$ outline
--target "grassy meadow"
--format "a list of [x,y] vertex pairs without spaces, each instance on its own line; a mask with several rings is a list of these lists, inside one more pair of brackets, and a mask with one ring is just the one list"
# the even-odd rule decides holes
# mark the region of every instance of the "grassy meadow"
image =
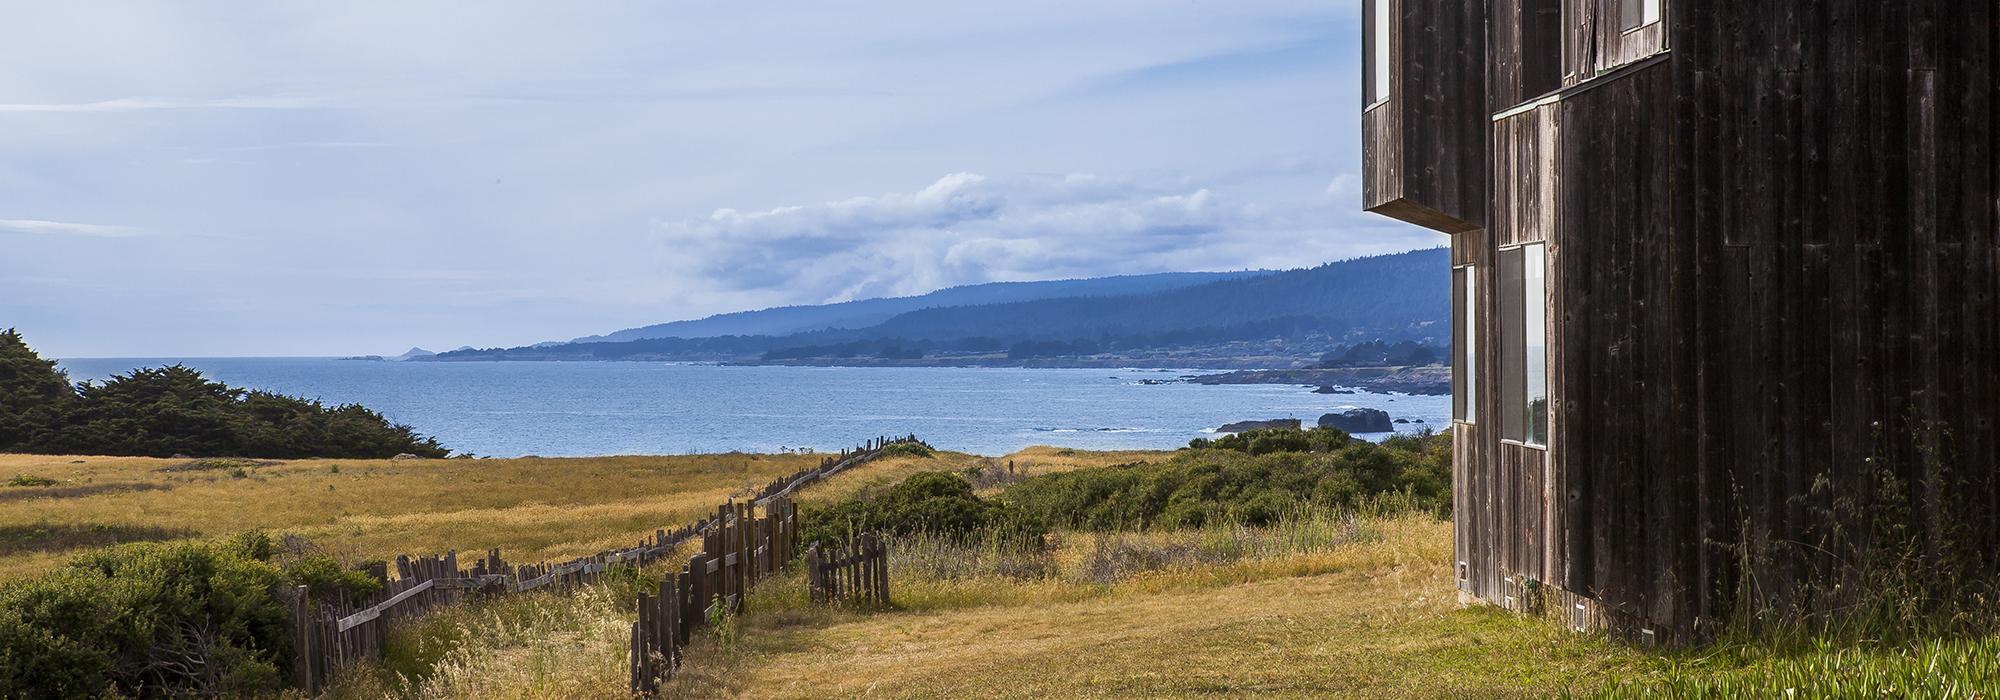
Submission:
[[[1978,636],[1888,643],[1807,635],[1782,643],[1751,637],[1696,650],[1660,652],[1566,631],[1560,623],[1461,603],[1452,582],[1450,522],[1391,493],[1354,507],[1305,506],[1253,527],[1222,518],[1194,526],[1144,530],[1056,527],[1031,548],[995,533],[971,537],[902,536],[891,543],[891,608],[813,606],[796,568],[755,588],[744,612],[697,636],[682,673],[663,688],[670,698],[809,698],[1270,697],[1413,698],[1612,697],[1890,697],[1993,698],[2000,685],[2000,638]],[[414,552],[496,547],[521,560],[575,556],[626,543],[653,529],[692,520],[732,495],[819,460],[817,456],[733,455],[477,460],[308,460],[189,468],[189,460],[0,456],[0,473],[32,476],[0,491],[0,579],[25,577],[111,540],[220,536],[252,529],[304,535],[351,561]],[[634,593],[671,566],[624,572],[574,594],[534,593],[446,608],[393,628],[384,659],[343,673],[329,698],[626,698],[626,652]],[[1039,447],[996,458],[950,453],[874,461],[801,492],[804,508],[879,496],[915,474],[938,470],[961,475],[987,498],[1031,477],[1176,458],[1168,452],[1091,452]]]
[[[123,542],[223,536],[248,530],[299,535],[351,562],[410,553],[475,552],[498,546],[509,560],[525,562],[570,558],[629,544],[658,528],[670,528],[693,520],[732,496],[820,461],[821,456],[737,454],[647,457],[387,460],[205,460],[0,454],[0,580],[20,578],[47,570],[90,548]],[[928,466],[974,464],[978,457],[942,452],[936,459],[888,459],[863,471],[895,472],[919,461]],[[867,477],[857,474],[829,482],[840,489]]]

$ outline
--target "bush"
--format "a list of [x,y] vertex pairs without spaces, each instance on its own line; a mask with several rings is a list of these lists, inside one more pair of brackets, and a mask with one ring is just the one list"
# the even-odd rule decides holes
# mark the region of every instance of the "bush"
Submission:
[[12,487],[40,487],[53,486],[58,483],[56,480],[32,475],[18,474],[5,485]]
[[1030,521],[1091,530],[1139,529],[1149,527],[1193,527],[1224,519],[1250,525],[1268,525],[1304,503],[1337,508],[1357,508],[1389,495],[1404,496],[1411,507],[1445,512],[1450,508],[1450,445],[1447,437],[1430,435],[1395,438],[1381,445],[1352,440],[1344,433],[1327,427],[1304,431],[1253,431],[1212,441],[1200,440],[1163,462],[1129,464],[1037,476],[1011,487],[1002,497],[1018,516]]
[[808,507],[802,515],[802,538],[807,541],[830,545],[842,542],[852,533],[866,531],[903,535],[918,533],[949,537],[960,537],[1014,521],[1003,505],[982,499],[974,494],[972,485],[962,475],[934,470],[913,475],[877,498],[851,500],[824,507]]
[[131,544],[78,556],[64,567],[43,576],[0,586],[0,698],[63,698],[113,693],[130,696],[250,694],[275,692],[282,684],[282,668],[292,654],[286,608],[278,593],[289,586],[306,585],[323,595],[365,595],[377,589],[373,579],[340,574],[338,564],[323,556],[306,557],[283,566],[273,563],[274,546],[263,533],[251,533],[220,541]]
[[893,443],[882,449],[881,456],[886,458],[891,457],[905,456],[921,458],[931,458],[935,456],[935,452],[933,448],[922,442],[909,441]]

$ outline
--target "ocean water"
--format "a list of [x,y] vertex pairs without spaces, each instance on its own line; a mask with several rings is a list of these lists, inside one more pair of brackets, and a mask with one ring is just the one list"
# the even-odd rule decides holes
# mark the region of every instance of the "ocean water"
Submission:
[[600,362],[393,363],[301,358],[97,359],[62,360],[73,380],[97,380],[138,367],[182,363],[228,384],[320,399],[332,403],[361,403],[437,439],[453,450],[491,456],[583,456],[625,454],[680,454],[799,449],[837,450],[871,436],[915,434],[944,449],[996,456],[1035,444],[1090,449],[1163,449],[1179,447],[1229,421],[1300,417],[1308,423],[1342,405],[1381,408],[1395,418],[1421,419],[1398,429],[1445,428],[1450,397],[1389,394],[1320,395],[1296,385],[1207,386],[1183,383],[1147,384],[1201,371],[1110,369],[745,367],[665,363]]

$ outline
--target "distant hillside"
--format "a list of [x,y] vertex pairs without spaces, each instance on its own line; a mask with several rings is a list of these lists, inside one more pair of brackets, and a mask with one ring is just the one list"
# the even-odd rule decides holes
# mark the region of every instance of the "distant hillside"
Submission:
[[[1441,248],[1328,263],[1315,268],[1258,274],[1231,274],[1220,280],[1119,295],[1084,295],[998,303],[921,308],[893,315],[870,326],[778,334],[730,334],[695,338],[666,337],[620,342],[605,341],[443,353],[427,361],[508,360],[670,360],[802,364],[1158,366],[1185,367],[1291,367],[1316,365],[1322,355],[1373,340],[1408,341],[1442,347],[1449,344],[1449,253]],[[1101,291],[1121,284],[1160,285],[1165,280],[1142,278],[1063,282],[1075,289]]]
[[954,287],[918,296],[870,299],[830,304],[793,306],[720,314],[696,320],[670,322],[574,339],[575,343],[620,342],[659,338],[696,338],[741,335],[780,336],[831,329],[858,329],[877,325],[903,313],[930,308],[972,306],[1056,298],[1137,295],[1233,279],[1269,274],[1266,270],[1234,272],[1187,272],[1034,282],[1001,282]]
[[1395,339],[1433,335],[1428,325],[1449,317],[1448,253],[1442,249],[1335,262],[1317,267],[1141,295],[1092,298],[1049,299],[985,306],[920,310],[902,314],[868,330],[880,336],[933,340],[979,336],[1050,340],[1112,336],[1169,335],[1247,325],[1269,329],[1261,333],[1277,336],[1324,334],[1343,335],[1356,330]]

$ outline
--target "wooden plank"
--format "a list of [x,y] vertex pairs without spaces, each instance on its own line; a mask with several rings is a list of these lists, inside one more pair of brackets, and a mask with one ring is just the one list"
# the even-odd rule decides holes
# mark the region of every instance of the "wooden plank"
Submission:
[[434,581],[426,580],[376,605],[338,620],[337,630],[343,632],[380,617],[382,613],[411,598],[431,590]]

